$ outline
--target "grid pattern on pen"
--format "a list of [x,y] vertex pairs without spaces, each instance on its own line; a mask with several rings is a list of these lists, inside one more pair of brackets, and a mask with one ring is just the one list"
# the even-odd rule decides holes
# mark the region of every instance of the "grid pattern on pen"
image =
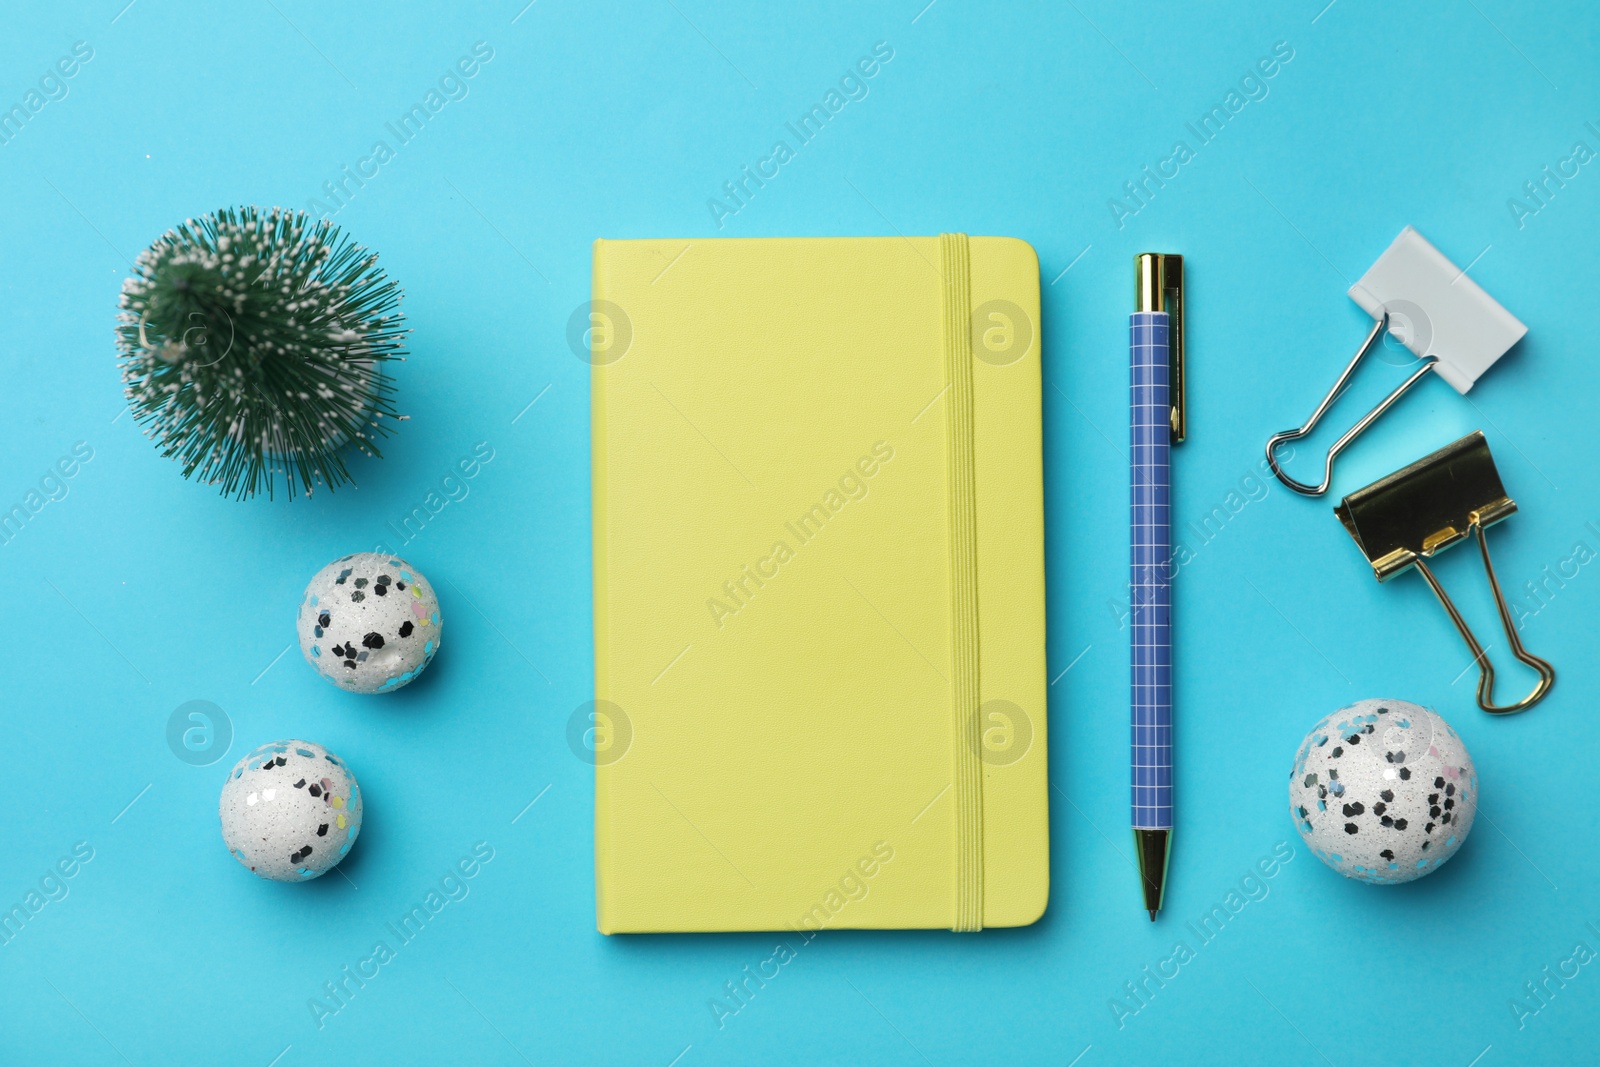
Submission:
[[1163,312],[1135,312],[1130,318],[1130,456],[1131,744],[1131,784],[1132,826],[1136,829],[1171,829],[1172,821],[1169,460],[1170,438],[1168,315]]

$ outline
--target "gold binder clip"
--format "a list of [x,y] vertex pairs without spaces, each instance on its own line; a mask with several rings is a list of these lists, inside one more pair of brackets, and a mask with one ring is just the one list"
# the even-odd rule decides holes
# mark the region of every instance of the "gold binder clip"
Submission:
[[[1366,557],[1381,583],[1414,566],[1429,584],[1463,638],[1481,672],[1476,701],[1487,713],[1506,714],[1526,710],[1545,696],[1556,678],[1552,665],[1525,650],[1495,574],[1485,537],[1485,528],[1516,512],[1516,504],[1507,496],[1483,434],[1479,430],[1378,481],[1346,496],[1334,511]],[[1492,702],[1494,672],[1485,652],[1425,560],[1467,537],[1475,529],[1483,562],[1512,655],[1538,672],[1540,681],[1523,700],[1503,707]]]

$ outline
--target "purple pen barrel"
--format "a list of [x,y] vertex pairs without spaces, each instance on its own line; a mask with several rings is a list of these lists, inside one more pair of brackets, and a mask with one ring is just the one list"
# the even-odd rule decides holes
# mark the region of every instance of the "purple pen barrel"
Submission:
[[1131,707],[1131,788],[1132,826],[1136,829],[1170,829],[1172,825],[1172,769],[1169,467],[1171,442],[1169,315],[1165,312],[1136,312],[1130,316],[1130,416],[1131,477],[1130,488]]

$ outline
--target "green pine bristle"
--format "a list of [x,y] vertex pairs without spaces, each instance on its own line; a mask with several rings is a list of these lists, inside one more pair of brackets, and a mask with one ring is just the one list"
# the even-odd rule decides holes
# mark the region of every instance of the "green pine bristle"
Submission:
[[377,264],[377,258],[329,223],[288,209],[229,208],[186,222],[165,234],[139,256],[121,294],[117,338],[125,391],[132,413],[166,455],[180,460],[185,475],[219,486],[222,494],[243,499],[264,491],[271,498],[281,479],[290,497],[322,485],[332,489],[352,480],[341,453],[346,445],[379,457],[375,439],[392,433],[394,386],[383,365],[405,355],[400,289]]

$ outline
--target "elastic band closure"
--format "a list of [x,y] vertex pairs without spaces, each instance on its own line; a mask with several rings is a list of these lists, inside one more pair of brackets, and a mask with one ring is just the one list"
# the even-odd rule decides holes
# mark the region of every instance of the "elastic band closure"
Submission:
[[952,707],[955,766],[956,907],[952,929],[960,933],[981,930],[983,914],[983,828],[979,706],[979,653],[976,518],[969,242],[965,234],[942,234],[940,238],[944,283],[943,306],[948,425],[947,437],[952,616]]

